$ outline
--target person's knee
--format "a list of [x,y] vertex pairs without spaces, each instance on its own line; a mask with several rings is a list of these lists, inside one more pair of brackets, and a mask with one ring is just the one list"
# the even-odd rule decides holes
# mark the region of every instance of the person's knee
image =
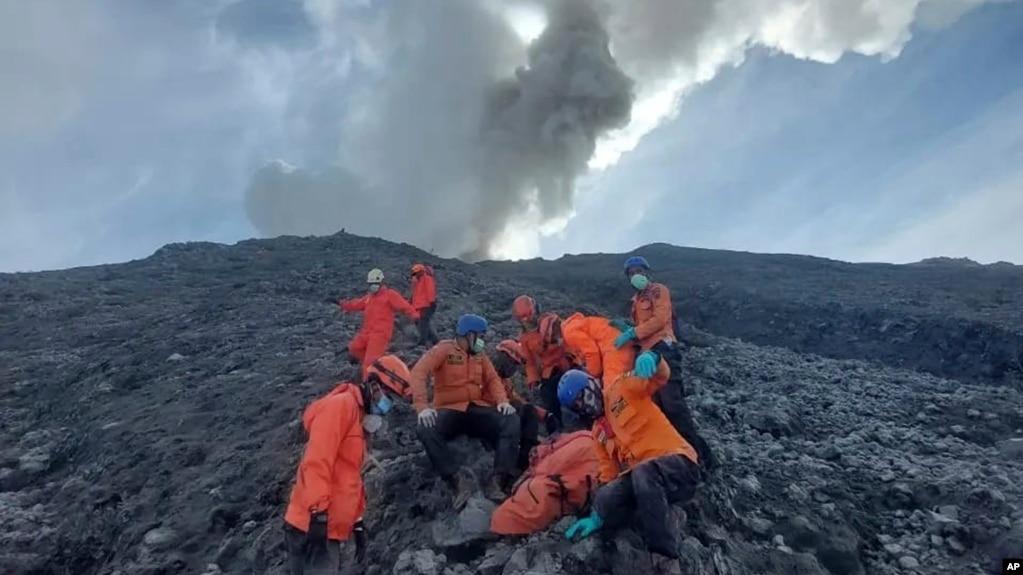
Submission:
[[434,444],[438,442],[443,442],[443,439],[435,427],[429,427],[422,425],[416,425],[416,433],[419,440],[424,444]]
[[520,418],[516,415],[499,415],[499,428],[501,437],[508,439],[519,439],[521,432]]

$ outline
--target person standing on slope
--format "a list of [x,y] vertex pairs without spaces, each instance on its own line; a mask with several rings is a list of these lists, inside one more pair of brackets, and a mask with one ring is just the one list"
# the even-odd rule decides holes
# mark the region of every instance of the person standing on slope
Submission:
[[297,470],[296,479],[285,514],[285,536],[290,575],[336,575],[339,571],[340,543],[354,537],[357,561],[363,561],[367,547],[366,532],[362,520],[366,505],[361,472],[366,446],[365,433],[379,428],[380,418],[391,410],[392,402],[384,387],[401,389],[409,384],[405,381],[395,381],[408,373],[408,368],[395,356],[384,356],[394,369],[382,370],[372,366],[361,384],[341,383],[326,395],[310,404],[303,414],[303,423],[308,436],[308,442]]
[[562,347],[553,343],[554,334],[553,330],[557,316],[552,313],[540,313],[539,307],[533,298],[527,295],[521,295],[514,300],[511,313],[519,322],[522,330],[518,339],[526,360],[525,371],[527,386],[531,389],[539,388],[539,393],[542,405],[552,417],[547,420],[547,433],[553,433],[561,429],[563,423],[561,409],[557,399],[557,384],[560,377],[570,366],[569,362]]
[[[474,490],[471,482],[462,472],[447,442],[464,435],[480,439],[495,447],[494,472],[484,491],[486,498],[502,501],[515,476],[520,436],[520,424],[514,407],[510,404],[501,380],[485,352],[484,336],[488,327],[487,321],[478,315],[466,314],[457,319],[455,339],[441,341],[420,358],[411,371],[413,405],[418,414],[418,435],[433,467],[454,492],[454,509],[461,510]],[[427,379],[433,376],[433,405],[428,400]]]
[[[636,292],[632,299],[631,311],[633,326],[627,327],[614,342],[616,349],[629,345],[637,345],[643,351],[648,351],[667,361],[670,369],[670,378],[657,394],[655,400],[676,430],[697,450],[705,470],[710,471],[717,465],[709,445],[699,433],[686,401],[682,373],[682,358],[674,330],[674,310],[669,290],[665,285],[650,281],[650,266],[643,256],[632,256],[627,259],[624,265],[625,274]],[[642,371],[636,363],[636,373],[642,377],[649,377],[654,374],[649,369],[652,362],[646,362]],[[636,357],[638,362],[642,354]]]
[[363,375],[372,363],[387,352],[393,332],[395,312],[401,312],[413,320],[419,320],[419,313],[396,291],[384,285],[384,273],[379,269],[371,269],[367,275],[368,293],[361,297],[337,302],[343,312],[363,312],[363,323],[355,337],[349,342],[348,349],[350,356],[361,363]]
[[668,380],[668,365],[661,359],[652,378],[643,378],[630,372],[603,384],[582,370],[569,370],[559,382],[559,397],[563,405],[583,418],[593,421],[592,436],[596,443],[600,486],[595,495],[590,515],[575,521],[565,532],[567,539],[576,540],[587,537],[601,529],[613,530],[637,516],[643,541],[654,556],[655,572],[677,572],[678,548],[680,537],[672,517],[671,505],[684,503],[693,497],[700,478],[697,453],[693,447],[680,436],[651,398]]
[[411,305],[420,314],[417,324],[419,335],[418,345],[433,345],[437,343],[438,337],[432,326],[431,322],[436,310],[436,287],[433,268],[417,262],[411,268]]

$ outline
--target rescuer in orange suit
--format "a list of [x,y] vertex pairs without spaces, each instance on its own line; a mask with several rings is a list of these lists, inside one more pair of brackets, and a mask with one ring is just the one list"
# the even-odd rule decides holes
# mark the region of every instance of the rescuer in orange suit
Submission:
[[[448,445],[451,440],[463,435],[477,438],[495,447],[493,473],[484,489],[484,496],[495,501],[503,500],[517,473],[516,465],[519,446],[520,426],[515,408],[510,404],[501,380],[485,352],[486,346],[484,338],[489,325],[484,318],[473,314],[464,314],[457,321],[455,339],[441,341],[420,358],[411,371],[413,404],[417,413],[419,438],[433,467],[454,493],[454,508],[461,510],[473,491],[473,484],[460,470],[460,465]],[[427,380],[433,376],[433,402],[429,402]]]
[[419,335],[418,345],[432,345],[438,342],[438,337],[431,323],[436,310],[437,301],[436,284],[432,267],[417,262],[411,268],[411,305],[420,314],[417,323]]
[[[682,355],[676,338],[674,309],[669,289],[665,285],[650,280],[650,264],[641,256],[632,256],[627,259],[624,265],[625,274],[635,291],[632,301],[632,326],[627,327],[615,341],[615,347],[636,346],[643,351],[649,351],[668,362],[671,373],[668,381],[655,396],[655,400],[675,428],[698,452],[704,469],[710,472],[717,464],[708,443],[699,433],[685,398],[684,381],[682,375]],[[637,369],[641,376],[650,376]]]
[[[529,467],[530,452],[539,442],[539,426],[550,416],[545,409],[531,404],[521,397],[514,387],[512,379],[525,363],[525,359],[520,345],[517,341],[508,339],[500,342],[491,356],[491,361],[498,375],[501,379],[507,398],[518,414],[520,421],[520,444],[518,460],[518,468],[523,471]],[[487,397],[490,403],[497,405],[492,398]]]
[[289,570],[292,575],[338,574],[341,542],[355,539],[357,561],[364,559],[367,543],[362,517],[366,506],[361,470],[366,447],[365,432],[371,433],[380,427],[382,417],[391,409],[392,402],[385,389],[402,389],[409,385],[397,373],[408,373],[408,368],[395,356],[386,356],[380,360],[388,369],[369,368],[362,384],[342,383],[306,408],[302,421],[308,436],[308,441],[297,471],[296,478],[285,515],[285,540],[289,558]]
[[542,405],[552,417],[547,418],[547,433],[552,433],[560,429],[563,423],[561,409],[557,399],[557,386],[560,375],[571,367],[563,348],[551,342],[553,322],[557,319],[556,314],[550,313],[541,314],[538,305],[532,297],[523,294],[514,300],[511,313],[519,322],[522,330],[518,339],[526,360],[525,371],[527,386],[531,389],[539,388],[539,393]]
[[[592,436],[597,446],[600,487],[596,493],[590,515],[574,522],[565,532],[569,540],[586,537],[603,528],[614,529],[624,524],[635,514],[646,546],[654,555],[655,567],[677,561],[680,537],[671,516],[670,505],[684,503],[693,497],[701,475],[696,450],[681,437],[650,397],[668,381],[669,369],[664,360],[656,360],[655,374],[650,378],[642,378],[632,372],[624,373],[613,381],[601,383],[584,371],[572,369],[561,378],[558,397],[566,408],[593,422]],[[647,352],[641,356],[644,363],[655,360]]]
[[387,352],[393,332],[395,312],[401,312],[413,320],[419,320],[419,313],[396,291],[384,285],[384,273],[379,269],[371,269],[367,276],[368,289],[369,293],[359,298],[339,301],[339,306],[343,312],[363,312],[363,322],[358,332],[348,345],[348,350],[351,357],[362,364],[363,375],[372,363]]
[[597,456],[597,447],[589,429],[553,435],[534,449],[531,465],[519,481],[512,495],[496,509],[491,518],[491,532],[502,535],[526,535],[546,528],[565,515],[575,514],[589,504],[598,484],[599,464]]

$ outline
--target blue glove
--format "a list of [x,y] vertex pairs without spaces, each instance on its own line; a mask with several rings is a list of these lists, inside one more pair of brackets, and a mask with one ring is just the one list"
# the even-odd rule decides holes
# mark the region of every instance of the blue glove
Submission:
[[596,511],[592,511],[590,516],[576,520],[565,532],[566,538],[570,540],[580,540],[589,536],[599,529],[603,523]]
[[622,332],[614,341],[614,345],[616,349],[623,347],[636,337],[635,329],[633,327],[629,327],[629,328]]
[[628,329],[633,327],[633,325],[629,320],[622,318],[616,318],[609,321],[609,324],[620,331],[625,331]]
[[634,370],[635,375],[644,379],[652,377],[656,373],[658,360],[657,355],[653,352],[649,351],[645,351],[638,356],[635,361]]

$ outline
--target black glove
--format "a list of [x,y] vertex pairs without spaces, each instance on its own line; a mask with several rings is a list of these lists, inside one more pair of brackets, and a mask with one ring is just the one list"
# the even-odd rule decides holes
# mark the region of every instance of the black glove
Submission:
[[353,536],[355,544],[355,557],[357,562],[362,562],[365,558],[368,544],[367,537],[367,532],[363,520],[359,519],[355,524],[353,528]]
[[328,519],[326,511],[311,514],[309,526],[306,539],[308,548],[317,548],[321,547],[325,548],[328,540]]
[[548,411],[545,417],[544,422],[545,427],[547,431],[548,435],[552,435],[557,432],[561,430],[561,425],[558,419],[553,412]]

